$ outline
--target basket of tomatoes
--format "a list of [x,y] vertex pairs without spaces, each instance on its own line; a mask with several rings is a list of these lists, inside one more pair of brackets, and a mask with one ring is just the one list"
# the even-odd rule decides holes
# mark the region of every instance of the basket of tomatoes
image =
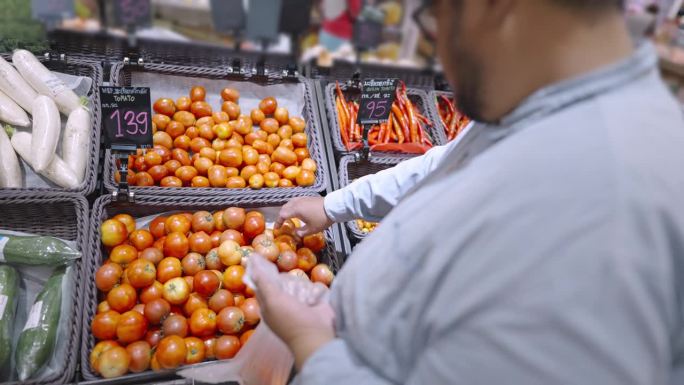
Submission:
[[[403,82],[399,82],[396,90],[395,100],[392,106],[388,121],[379,125],[375,125],[369,130],[368,141],[371,151],[389,154],[422,154],[435,145],[441,144],[439,135],[431,118],[426,92],[420,89],[408,88]],[[363,127],[356,123],[359,109],[360,91],[338,81],[327,85],[325,92],[327,113],[330,126],[333,132],[332,137],[333,146],[339,156],[360,151],[363,145]]]
[[440,136],[440,141],[445,144],[453,140],[463,132],[466,126],[470,123],[470,119],[458,110],[454,98],[454,94],[451,92],[432,90],[429,95],[429,99],[433,101],[432,110],[433,120],[437,122],[439,128],[438,132]]
[[[46,194],[40,197],[30,197],[0,198],[0,233],[21,232],[35,236],[52,237],[75,244],[82,257],[64,266],[44,252],[43,240],[32,240],[32,245],[22,245],[23,252],[42,254],[41,262],[17,261],[17,248],[6,237],[0,236],[5,253],[0,269],[0,349],[0,384],[63,384],[72,382],[77,367],[83,304],[83,281],[79,279],[84,271],[89,217],[88,204],[85,198],[72,195]],[[43,280],[58,270],[62,270],[61,294],[56,301],[54,296],[43,295],[49,284]],[[20,376],[29,374],[25,381],[19,381]],[[10,275],[16,277],[12,285],[8,279]],[[48,308],[53,309],[52,316],[45,314]],[[54,319],[54,308],[60,309]],[[29,365],[18,365],[17,360]]]
[[252,252],[257,252],[276,264],[280,271],[329,285],[339,267],[332,230],[299,239],[294,230],[302,223],[295,219],[286,221],[279,229],[271,228],[282,202],[258,198],[195,198],[190,201],[156,197],[139,197],[134,205],[117,203],[108,195],[96,200],[91,218],[89,271],[86,283],[81,357],[83,375],[88,380],[119,377],[151,380],[173,375],[176,369],[207,361],[233,358],[246,343],[260,322],[259,307],[253,293],[244,283],[245,266]]
[[[194,196],[201,194],[210,194],[214,196],[264,196],[274,198],[297,195],[306,192],[319,193],[325,190],[328,167],[319,130],[310,83],[302,78],[272,79],[264,85],[247,79],[229,80],[227,70],[220,68],[203,68],[158,64],[146,64],[142,66],[126,66],[118,63],[112,69],[112,84],[150,87],[153,115],[153,148],[140,150],[129,158],[128,182],[136,195],[153,195]],[[110,190],[115,190],[120,179],[113,156],[107,155],[105,171],[105,186]]]
[[[409,158],[405,156],[372,156],[366,161],[359,161],[355,155],[345,155],[340,158],[338,173],[340,188],[344,188],[356,180],[367,175],[373,174],[392,167]],[[358,242],[374,230],[378,224],[360,218],[346,223],[347,227],[352,239]]]

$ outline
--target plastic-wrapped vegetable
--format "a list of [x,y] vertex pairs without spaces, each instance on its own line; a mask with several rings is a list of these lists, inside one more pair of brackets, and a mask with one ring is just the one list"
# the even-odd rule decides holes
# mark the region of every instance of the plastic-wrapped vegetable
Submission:
[[19,277],[17,271],[10,266],[4,265],[0,265],[0,368],[6,368],[11,356],[12,331],[14,326],[14,319],[17,306],[17,297]]
[[17,343],[15,359],[17,373],[20,381],[25,381],[36,373],[49,361],[54,349],[61,311],[62,285],[65,274],[65,268],[59,268],[52,275],[36,298],[31,308],[25,325]]
[[81,257],[81,253],[77,250],[68,245],[65,241],[57,238],[45,236],[24,236],[12,235],[0,232],[0,262],[29,265],[48,265],[52,266],[63,265],[73,260]]

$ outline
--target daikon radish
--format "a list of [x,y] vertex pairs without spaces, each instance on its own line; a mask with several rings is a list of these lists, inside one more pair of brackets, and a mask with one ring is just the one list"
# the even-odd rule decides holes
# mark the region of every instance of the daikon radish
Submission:
[[[63,160],[55,155],[47,167],[43,171],[39,173],[61,187],[66,188],[75,188],[79,186],[79,182],[77,176]],[[12,136],[11,141],[12,146],[19,155],[33,168],[31,153],[32,134],[24,132],[17,132]]]
[[74,110],[69,114],[64,133],[62,143],[62,155],[63,159],[75,173],[80,184],[84,179],[89,156],[89,151],[91,132],[91,121],[90,114],[85,108],[81,107]]
[[28,113],[32,113],[31,109],[33,100],[37,97],[37,93],[35,91],[22,77],[13,66],[1,57],[0,58],[0,90],[12,99]]
[[30,121],[28,116],[25,111],[8,96],[4,92],[0,91],[0,120],[13,125],[18,126],[25,127],[29,125]]
[[45,170],[56,155],[56,151],[60,135],[61,122],[58,110],[54,102],[48,97],[40,94],[35,100],[32,106],[33,114],[33,122],[31,152],[33,154],[32,167],[39,173]]
[[37,93],[49,96],[57,105],[60,111],[66,115],[77,108],[81,107],[80,98],[53,73],[48,69],[32,54],[28,51],[24,50],[15,50],[12,57],[12,62],[22,76],[33,88]]
[[4,128],[0,127],[0,188],[22,188],[22,178],[20,166],[15,151],[12,146],[9,138]]

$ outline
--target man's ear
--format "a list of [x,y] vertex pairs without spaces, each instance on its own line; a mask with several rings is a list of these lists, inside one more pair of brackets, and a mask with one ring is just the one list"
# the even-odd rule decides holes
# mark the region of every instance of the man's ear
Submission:
[[487,3],[486,17],[483,19],[486,20],[487,27],[497,27],[503,25],[511,15],[513,10],[518,6],[519,0],[486,0],[482,3]]

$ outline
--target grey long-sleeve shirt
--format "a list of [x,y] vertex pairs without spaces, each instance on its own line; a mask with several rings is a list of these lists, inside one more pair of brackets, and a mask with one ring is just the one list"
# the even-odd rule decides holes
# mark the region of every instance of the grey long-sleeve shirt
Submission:
[[310,357],[296,380],[300,384],[396,384],[647,385],[684,384],[684,125],[681,110],[659,78],[653,47],[644,44],[629,59],[587,75],[542,89],[529,98],[498,125],[475,125],[445,157],[441,164],[395,207],[374,232],[358,246],[333,283],[332,301],[336,314],[337,338]]

